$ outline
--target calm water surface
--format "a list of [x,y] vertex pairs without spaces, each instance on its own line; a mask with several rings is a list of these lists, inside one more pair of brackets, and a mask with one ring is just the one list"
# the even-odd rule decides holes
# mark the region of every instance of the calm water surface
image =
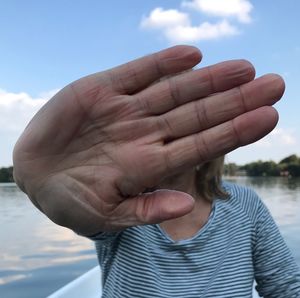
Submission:
[[[33,206],[27,198],[17,188],[14,184],[0,184],[0,294],[0,298],[39,297],[45,297],[71,280],[80,275],[97,264],[93,243],[88,240],[78,236],[66,229],[55,225],[37,210]],[[300,267],[300,180],[281,178],[242,178],[226,179],[234,182],[254,188],[264,201],[270,210],[295,257]]]
[[12,298],[27,297],[25,298],[45,297],[68,282],[85,272],[97,264],[93,243],[85,238],[78,236],[67,229],[58,226],[53,223],[34,207],[22,192],[20,192],[14,184],[0,184],[0,298]]

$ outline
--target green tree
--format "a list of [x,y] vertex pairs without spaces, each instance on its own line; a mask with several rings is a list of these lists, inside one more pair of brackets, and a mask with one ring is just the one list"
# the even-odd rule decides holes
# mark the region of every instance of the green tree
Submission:
[[286,172],[289,176],[296,177],[300,177],[300,159],[297,155],[293,154],[285,158],[279,162],[279,167],[280,165],[281,172]]
[[224,165],[224,175],[233,176],[235,176],[237,171],[239,170],[239,166],[237,164],[233,163],[229,163]]
[[10,167],[6,168],[0,168],[0,182],[14,182],[13,175],[13,167]]
[[298,163],[289,163],[286,167],[286,169],[288,172],[290,176],[295,177],[300,177],[300,164]]
[[256,161],[258,162],[253,162],[249,164],[247,164],[242,168],[247,171],[246,172],[248,176],[279,176],[280,174],[280,167],[273,161],[264,161],[266,162],[260,161]]
[[283,159],[278,163],[281,164],[291,164],[289,163],[298,164],[296,163],[300,164],[300,160],[298,156],[294,154],[292,155],[291,155]]

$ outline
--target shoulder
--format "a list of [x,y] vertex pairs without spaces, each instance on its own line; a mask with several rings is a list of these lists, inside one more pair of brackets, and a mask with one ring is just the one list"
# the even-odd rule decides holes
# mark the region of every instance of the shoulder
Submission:
[[224,189],[229,195],[230,199],[234,200],[238,200],[242,202],[250,202],[256,204],[254,203],[259,203],[261,200],[259,196],[257,194],[252,188],[244,186],[238,184],[225,181],[222,181],[222,186]]
[[233,208],[238,209],[242,212],[246,214],[249,219],[253,222],[256,220],[257,214],[259,210],[263,204],[262,200],[254,190],[248,187],[239,185],[234,183],[227,182],[223,181],[222,185],[224,189],[229,195],[228,201],[227,203]]

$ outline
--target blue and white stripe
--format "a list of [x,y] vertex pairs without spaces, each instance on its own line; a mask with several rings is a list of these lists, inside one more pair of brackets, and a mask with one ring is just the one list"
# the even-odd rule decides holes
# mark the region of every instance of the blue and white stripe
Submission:
[[227,183],[223,185],[230,196],[227,200],[215,199],[213,205],[212,211],[207,223],[195,236],[186,240],[174,241],[157,225],[140,226],[129,228],[120,233],[102,233],[93,238],[96,244],[99,261],[103,274],[103,298],[116,298],[120,297],[141,298],[194,298],[198,297],[213,298],[239,298],[252,297],[252,290],[254,278],[258,284],[257,289],[261,296],[276,298],[287,298],[300,297],[300,275],[299,270],[276,225],[268,210],[256,194],[252,190],[232,184]]

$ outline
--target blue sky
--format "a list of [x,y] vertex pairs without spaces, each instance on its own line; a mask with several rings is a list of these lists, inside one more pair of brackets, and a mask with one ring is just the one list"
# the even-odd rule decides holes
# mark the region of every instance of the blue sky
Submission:
[[300,132],[300,118],[298,114],[300,107],[298,99],[300,80],[300,0],[266,0],[262,1],[244,0],[217,0],[143,1],[139,0],[119,1],[114,0],[108,1],[57,0],[51,1],[10,1],[0,1],[0,166],[10,165],[13,145],[26,124],[36,111],[58,90],[70,82],[85,75],[106,69],[175,44],[192,44],[200,48],[204,56],[202,66],[229,59],[244,58],[250,60],[256,68],[257,76],[270,72],[276,72],[284,77],[287,87],[283,100],[276,106],[280,114],[280,120],[277,129],[262,141],[229,154],[227,160],[241,164],[258,159],[278,161],[289,154],[299,154]]

